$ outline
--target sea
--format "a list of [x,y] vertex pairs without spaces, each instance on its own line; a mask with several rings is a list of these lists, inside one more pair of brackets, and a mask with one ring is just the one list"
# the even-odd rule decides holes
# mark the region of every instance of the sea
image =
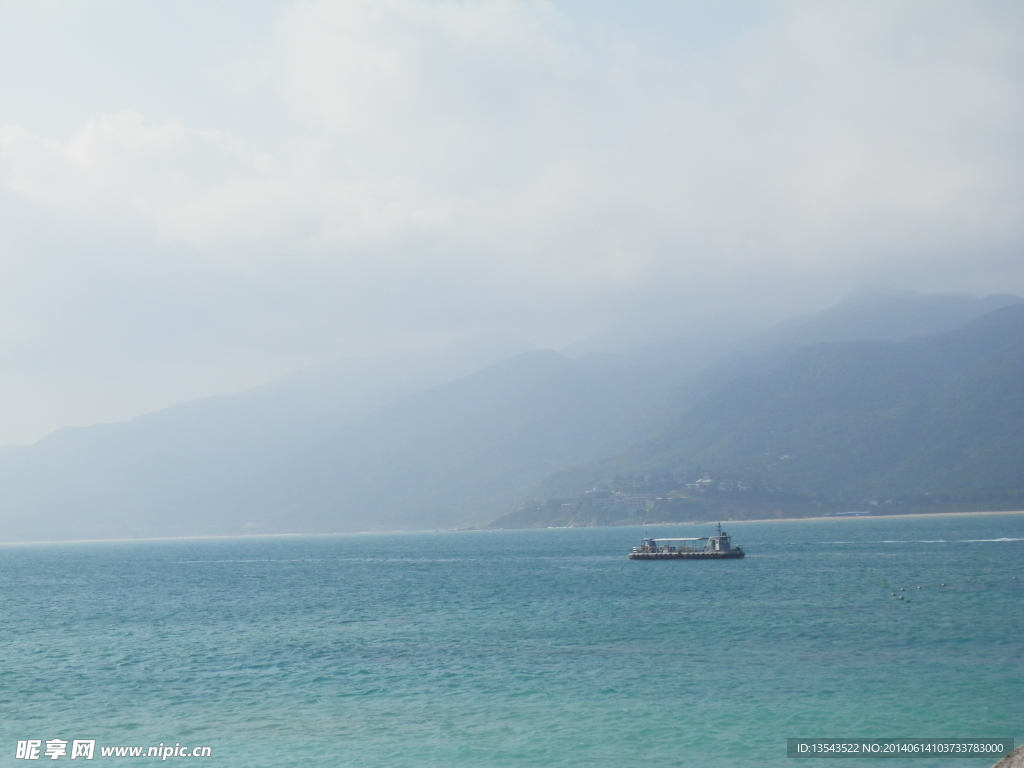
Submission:
[[[0,766],[37,764],[18,757],[18,742],[40,741],[40,760],[70,761],[74,741],[94,742],[96,765],[192,764],[206,766],[438,767],[593,766],[615,767],[835,765],[836,759],[787,759],[786,738],[1024,738],[1024,514],[726,523],[724,528],[747,553],[745,560],[629,562],[625,554],[644,536],[708,536],[713,525],[379,534],[0,546]],[[210,747],[207,757],[119,757],[100,754],[105,746]],[[990,766],[994,758],[885,759],[884,766]]]

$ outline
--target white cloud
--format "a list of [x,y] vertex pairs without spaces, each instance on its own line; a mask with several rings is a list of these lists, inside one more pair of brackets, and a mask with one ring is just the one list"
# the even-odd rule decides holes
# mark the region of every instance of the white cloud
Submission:
[[[0,127],[0,173],[8,198],[38,218],[24,217],[6,257],[7,293],[52,295],[54,251],[31,227],[54,228],[77,241],[75,274],[83,296],[100,284],[136,323],[112,355],[160,354],[247,346],[272,355],[327,355],[356,340],[508,324],[542,341],[557,341],[632,308],[809,306],[858,282],[873,278],[925,289],[1024,290],[1021,257],[1022,168],[1021,10],[1000,3],[790,3],[699,46],[693,29],[616,28],[595,16],[561,12],[558,5],[511,0],[323,0],[284,4],[276,27],[223,67],[218,77],[237,91],[260,95],[247,131],[147,118],[132,107],[97,114],[63,142],[11,124]],[[111,323],[97,322],[95,307],[68,285],[60,290],[63,320],[8,311],[4,336],[13,345],[19,333],[43,348],[77,321],[82,350],[111,350]],[[191,320],[160,325],[132,307],[139,291],[151,292],[153,306],[194,306]],[[19,258],[51,267],[18,266]]]
[[531,261],[531,250],[561,253],[571,273],[591,263],[604,272],[603,245],[616,252],[623,241],[646,241],[651,252],[639,260],[673,258],[656,250],[692,244],[745,260],[756,241],[806,252],[835,245],[835,240],[865,244],[879,229],[885,242],[904,227],[919,241],[922,225],[939,226],[938,242],[962,231],[968,238],[1014,237],[1020,193],[1013,140],[1021,121],[1019,76],[1011,71],[1019,38],[958,6],[946,6],[946,18],[915,29],[923,14],[881,4],[838,5],[798,4],[772,23],[749,31],[709,58],[668,57],[665,51],[620,53],[625,41],[594,39],[583,30],[566,40],[566,21],[544,6],[500,0],[466,3],[407,0],[319,1],[290,6],[265,57],[274,64],[281,101],[267,107],[289,109],[296,121],[288,142],[262,150],[222,132],[193,130],[177,122],[153,126],[131,111],[94,118],[64,146],[7,126],[0,134],[14,189],[75,216],[92,215],[117,226],[136,217],[149,223],[156,237],[215,252],[272,237],[312,250],[372,248],[419,237],[439,238],[452,248],[494,249],[506,259]]

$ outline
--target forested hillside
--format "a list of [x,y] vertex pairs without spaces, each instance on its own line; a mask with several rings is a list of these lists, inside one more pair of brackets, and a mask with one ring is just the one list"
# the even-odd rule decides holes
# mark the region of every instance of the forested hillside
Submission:
[[[592,519],[678,517],[729,509],[748,517],[781,509],[813,511],[1018,507],[1024,500],[1024,305],[1001,308],[953,332],[899,343],[862,341],[813,345],[795,352],[784,365],[763,375],[742,377],[720,386],[653,439],[641,442],[620,455],[553,476],[542,485],[535,501],[500,524],[582,523]],[[645,508],[639,513],[635,501],[616,510],[616,498],[644,499]]]

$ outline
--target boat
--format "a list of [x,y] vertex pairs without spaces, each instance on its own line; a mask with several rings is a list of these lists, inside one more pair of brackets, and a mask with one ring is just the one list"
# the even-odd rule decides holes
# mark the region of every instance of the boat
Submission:
[[722,530],[720,522],[717,527],[717,534],[709,537],[681,538],[644,538],[639,547],[633,547],[628,556],[630,560],[716,559],[744,558],[745,553],[741,547],[731,545],[731,537]]

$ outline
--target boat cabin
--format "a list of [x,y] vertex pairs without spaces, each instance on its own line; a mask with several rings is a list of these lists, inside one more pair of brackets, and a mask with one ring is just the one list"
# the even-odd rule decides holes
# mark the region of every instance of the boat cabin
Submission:
[[[709,537],[673,538],[644,538],[638,551],[657,553],[714,552],[727,552],[732,550],[731,537],[726,533],[722,531],[719,523],[717,535]],[[702,545],[701,542],[708,542]]]
[[635,560],[694,559],[720,559],[743,558],[746,554],[741,547],[732,547],[730,536],[721,530],[722,525],[718,524],[716,536],[701,537],[643,538],[639,547],[634,547],[628,557]]
[[710,537],[698,537],[696,538],[651,538],[643,539],[641,545],[641,551],[670,553],[683,552],[704,551],[708,546],[699,542],[708,542]]

